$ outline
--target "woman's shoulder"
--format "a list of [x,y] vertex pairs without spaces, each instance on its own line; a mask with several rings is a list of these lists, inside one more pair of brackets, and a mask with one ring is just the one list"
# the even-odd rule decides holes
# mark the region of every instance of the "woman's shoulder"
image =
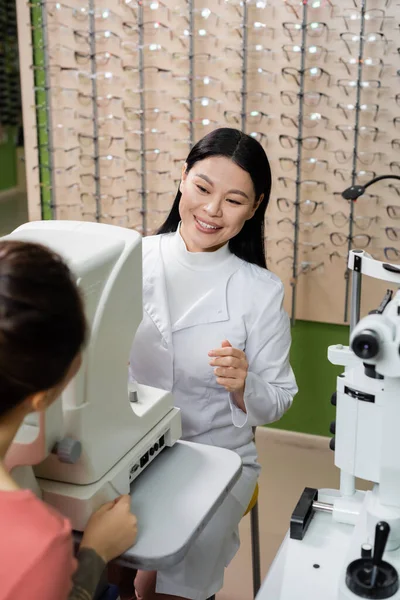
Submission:
[[65,534],[69,535],[72,531],[68,520],[50,506],[46,504],[33,493],[30,490],[22,489],[13,491],[0,492],[0,511],[4,514],[18,514],[19,522],[26,521],[24,526],[28,528],[37,529],[42,532],[45,531],[48,535],[57,534]]
[[161,236],[156,235],[152,235],[150,236],[146,236],[142,238],[142,244],[143,252],[149,251],[153,249],[159,242],[159,237]]
[[143,237],[142,240],[143,256],[155,252],[159,251],[161,241],[163,238],[167,238],[173,235],[173,233],[166,233],[168,234],[163,234],[147,236]]
[[161,248],[161,244],[164,239],[170,238],[173,234],[169,233],[167,234],[153,235],[142,238],[142,254],[143,276],[143,280],[144,284],[149,277],[154,273],[160,263],[162,252],[165,247]]
[[246,261],[242,261],[242,267],[238,272],[242,278],[247,279],[247,285],[250,285],[256,292],[259,288],[261,292],[265,291],[266,287],[277,292],[279,291],[283,291],[284,287],[280,278],[269,270],[258,265]]
[[248,328],[248,331],[252,330],[254,325],[262,320],[263,324],[267,327],[271,321],[273,315],[282,315],[284,310],[283,305],[285,293],[284,285],[279,277],[267,269],[245,261],[239,272],[234,285],[231,289],[232,293],[231,297],[242,307],[242,313]]
[[73,543],[69,521],[63,517],[28,490],[16,490],[12,491],[0,492],[0,530],[2,534],[0,542],[0,555],[3,550],[0,568],[0,576],[6,598],[23,598],[29,592],[30,597],[45,600],[60,598],[66,599],[71,585],[71,576],[77,565],[73,557]]

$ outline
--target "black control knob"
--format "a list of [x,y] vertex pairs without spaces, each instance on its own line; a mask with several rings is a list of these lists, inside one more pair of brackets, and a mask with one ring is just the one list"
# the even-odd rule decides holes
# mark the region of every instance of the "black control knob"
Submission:
[[335,451],[335,438],[332,438],[329,443],[329,448],[333,451]]
[[369,544],[362,545],[362,554],[369,554],[369,555],[356,560],[349,564],[346,571],[346,585],[355,595],[361,598],[372,599],[385,599],[390,598],[396,594],[399,588],[399,578],[396,569],[390,564],[382,560],[388,537],[390,530],[388,523],[384,522],[379,522],[376,527],[373,555]]
[[377,578],[378,570],[382,560],[388,538],[390,530],[389,523],[382,521],[377,523],[375,531],[375,539],[373,555],[373,572],[371,576],[371,586],[373,587]]
[[336,421],[332,421],[330,424],[329,430],[331,434],[335,435],[336,431]]
[[337,401],[337,392],[335,391],[332,395],[330,401],[332,405],[336,407]]

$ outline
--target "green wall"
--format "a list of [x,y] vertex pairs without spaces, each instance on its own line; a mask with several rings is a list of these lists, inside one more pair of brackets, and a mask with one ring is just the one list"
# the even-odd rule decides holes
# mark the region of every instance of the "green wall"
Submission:
[[334,366],[328,361],[327,354],[328,346],[338,343],[348,345],[349,337],[349,326],[301,321],[297,321],[292,329],[291,363],[296,376],[299,392],[295,398],[292,407],[279,422],[271,425],[271,427],[305,433],[329,436],[329,424],[335,417],[335,409],[330,403],[331,394],[336,390],[336,377],[343,371],[343,367]]
[[4,190],[12,188],[17,185],[17,167],[16,144],[16,128],[8,128],[7,132],[7,140],[3,143],[0,144],[0,190]]

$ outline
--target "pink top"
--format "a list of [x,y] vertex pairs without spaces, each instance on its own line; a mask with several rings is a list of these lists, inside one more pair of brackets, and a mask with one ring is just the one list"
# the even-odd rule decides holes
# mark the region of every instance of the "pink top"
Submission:
[[73,557],[73,548],[70,524],[67,520],[40,500],[29,490],[0,491],[0,600],[24,600],[28,598],[44,600],[66,600],[72,588],[72,577],[77,565],[76,561]]

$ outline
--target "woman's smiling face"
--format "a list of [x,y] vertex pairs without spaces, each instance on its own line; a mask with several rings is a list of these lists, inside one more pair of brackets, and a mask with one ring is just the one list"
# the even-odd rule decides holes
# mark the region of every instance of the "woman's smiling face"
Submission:
[[180,232],[189,252],[199,252],[214,251],[221,247],[239,233],[246,221],[252,218],[264,195],[256,200],[254,188],[250,175],[231,160],[222,156],[213,156],[196,162],[187,174],[185,165],[183,170],[180,190],[182,194],[179,205],[179,210],[181,221],[181,227]]

